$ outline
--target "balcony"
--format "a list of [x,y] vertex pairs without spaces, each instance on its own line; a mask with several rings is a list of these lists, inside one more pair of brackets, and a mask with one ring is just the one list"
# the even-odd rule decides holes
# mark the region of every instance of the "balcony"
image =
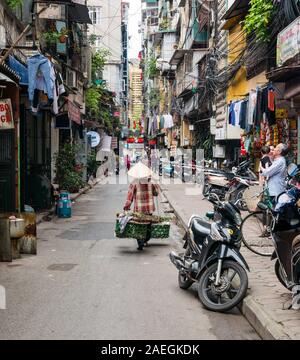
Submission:
[[174,59],[178,59],[176,75],[177,75],[176,93],[177,96],[183,96],[198,86],[199,70],[199,64],[205,55],[206,55],[207,51],[197,50],[177,50],[178,57],[174,56],[170,63],[176,63]]

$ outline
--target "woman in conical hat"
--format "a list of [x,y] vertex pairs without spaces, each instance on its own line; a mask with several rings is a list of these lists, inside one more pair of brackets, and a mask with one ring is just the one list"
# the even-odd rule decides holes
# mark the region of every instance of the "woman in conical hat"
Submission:
[[[134,202],[134,212],[150,215],[155,211],[154,196],[158,196],[159,190],[158,186],[150,181],[153,174],[151,170],[145,165],[141,162],[140,162],[132,168],[127,174],[135,180],[130,184],[124,209],[126,211],[130,210],[132,202]],[[151,224],[148,228],[146,239],[142,240],[138,240],[138,250],[143,250],[144,245],[150,240],[151,232]]]

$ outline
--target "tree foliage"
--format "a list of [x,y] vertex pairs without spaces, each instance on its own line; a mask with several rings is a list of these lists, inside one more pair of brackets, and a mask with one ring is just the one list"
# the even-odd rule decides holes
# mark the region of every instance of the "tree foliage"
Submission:
[[92,79],[93,81],[100,78],[102,75],[103,70],[108,58],[111,54],[112,53],[108,50],[110,49],[102,48],[92,55],[92,64],[91,68],[92,74]]
[[7,5],[13,10],[15,10],[19,7],[23,5],[23,0],[6,0]]
[[274,5],[272,0],[250,0],[250,9],[244,21],[242,21],[242,25],[247,35],[255,34],[257,39],[265,42],[269,40],[269,34],[268,27],[274,11]]

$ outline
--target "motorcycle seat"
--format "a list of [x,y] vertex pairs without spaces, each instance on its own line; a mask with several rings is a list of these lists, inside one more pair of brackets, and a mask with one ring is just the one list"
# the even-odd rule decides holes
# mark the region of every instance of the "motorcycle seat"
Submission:
[[196,219],[198,218],[194,219],[191,226],[191,230],[192,230],[196,238],[200,237],[203,241],[210,233],[211,229],[211,224],[210,224],[205,221],[201,219]]

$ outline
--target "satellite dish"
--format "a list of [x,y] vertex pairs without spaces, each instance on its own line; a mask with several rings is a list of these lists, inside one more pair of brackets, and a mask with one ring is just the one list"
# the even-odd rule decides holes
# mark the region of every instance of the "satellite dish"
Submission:
[[87,131],[87,135],[90,136],[91,140],[91,146],[92,148],[97,147],[100,143],[100,139],[101,139],[99,134],[97,132],[93,131],[89,131],[88,133]]

